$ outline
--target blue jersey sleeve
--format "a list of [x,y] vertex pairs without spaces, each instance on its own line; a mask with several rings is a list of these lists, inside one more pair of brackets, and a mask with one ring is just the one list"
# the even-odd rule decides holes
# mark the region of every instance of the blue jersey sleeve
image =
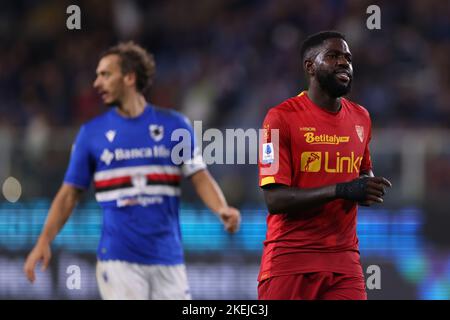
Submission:
[[187,155],[183,157],[183,162],[181,166],[182,171],[184,176],[188,177],[201,170],[206,168],[206,165],[203,159],[200,149],[197,145],[194,128],[193,130],[190,120],[186,117],[182,115],[180,127],[187,130],[189,133],[189,147],[190,151]]
[[92,178],[94,171],[94,163],[91,157],[88,144],[89,138],[85,126],[82,126],[76,138],[74,145],[72,146],[72,150],[69,164],[65,175],[64,182],[72,185],[86,189],[89,188]]

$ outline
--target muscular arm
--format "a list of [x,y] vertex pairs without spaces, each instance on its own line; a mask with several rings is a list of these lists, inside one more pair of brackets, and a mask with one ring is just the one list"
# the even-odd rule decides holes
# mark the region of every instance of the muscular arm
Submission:
[[268,185],[264,189],[264,196],[270,214],[286,213],[299,215],[303,213],[307,213],[308,210],[319,206],[336,199],[344,199],[357,202],[363,205],[369,206],[374,203],[382,203],[385,192],[385,187],[392,187],[391,183],[383,177],[374,177],[373,172],[370,170],[361,174],[360,177],[351,181],[323,187],[319,188],[303,189],[277,184]]
[[264,188],[264,198],[270,214],[285,213],[293,213],[300,214],[299,211],[305,211],[312,208],[317,207],[335,199],[336,195],[336,186],[334,185],[319,188],[305,189],[295,188],[279,184],[271,184]]
[[82,191],[79,189],[67,184],[63,184],[56,195],[53,201],[48,214],[46,222],[39,238],[35,246],[28,256],[24,266],[24,271],[29,281],[34,282],[35,278],[35,269],[36,265],[39,261],[43,262],[42,270],[46,269],[50,261],[51,255],[50,244],[64,225],[70,216],[74,208],[78,202]]
[[234,232],[238,230],[240,221],[240,214],[238,210],[232,207],[229,207],[223,194],[222,191],[215,180],[209,173],[207,169],[203,169],[192,175],[191,180],[197,193],[207,207],[219,216],[225,227],[228,232]]

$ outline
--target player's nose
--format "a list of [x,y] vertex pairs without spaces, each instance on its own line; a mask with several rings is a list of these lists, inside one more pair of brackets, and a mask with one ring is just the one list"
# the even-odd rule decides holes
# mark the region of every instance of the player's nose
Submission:
[[100,85],[100,82],[98,77],[94,80],[93,85],[93,86],[95,89],[99,89]]
[[342,67],[348,69],[350,68],[350,64],[346,57],[342,55],[340,55],[337,61],[337,65],[340,67]]

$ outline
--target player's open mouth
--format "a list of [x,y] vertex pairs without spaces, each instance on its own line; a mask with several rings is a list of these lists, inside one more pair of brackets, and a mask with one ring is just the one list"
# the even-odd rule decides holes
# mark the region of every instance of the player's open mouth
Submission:
[[340,80],[344,82],[349,82],[351,78],[349,74],[346,72],[338,72],[337,74],[336,72],[336,77]]

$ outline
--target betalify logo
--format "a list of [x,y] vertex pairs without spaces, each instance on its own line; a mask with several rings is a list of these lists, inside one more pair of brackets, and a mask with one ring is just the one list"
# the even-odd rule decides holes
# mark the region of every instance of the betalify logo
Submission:
[[306,143],[311,144],[321,144],[338,145],[341,143],[346,143],[350,141],[350,140],[349,136],[342,136],[323,134],[317,135],[313,132],[308,132],[304,134],[305,140]]

